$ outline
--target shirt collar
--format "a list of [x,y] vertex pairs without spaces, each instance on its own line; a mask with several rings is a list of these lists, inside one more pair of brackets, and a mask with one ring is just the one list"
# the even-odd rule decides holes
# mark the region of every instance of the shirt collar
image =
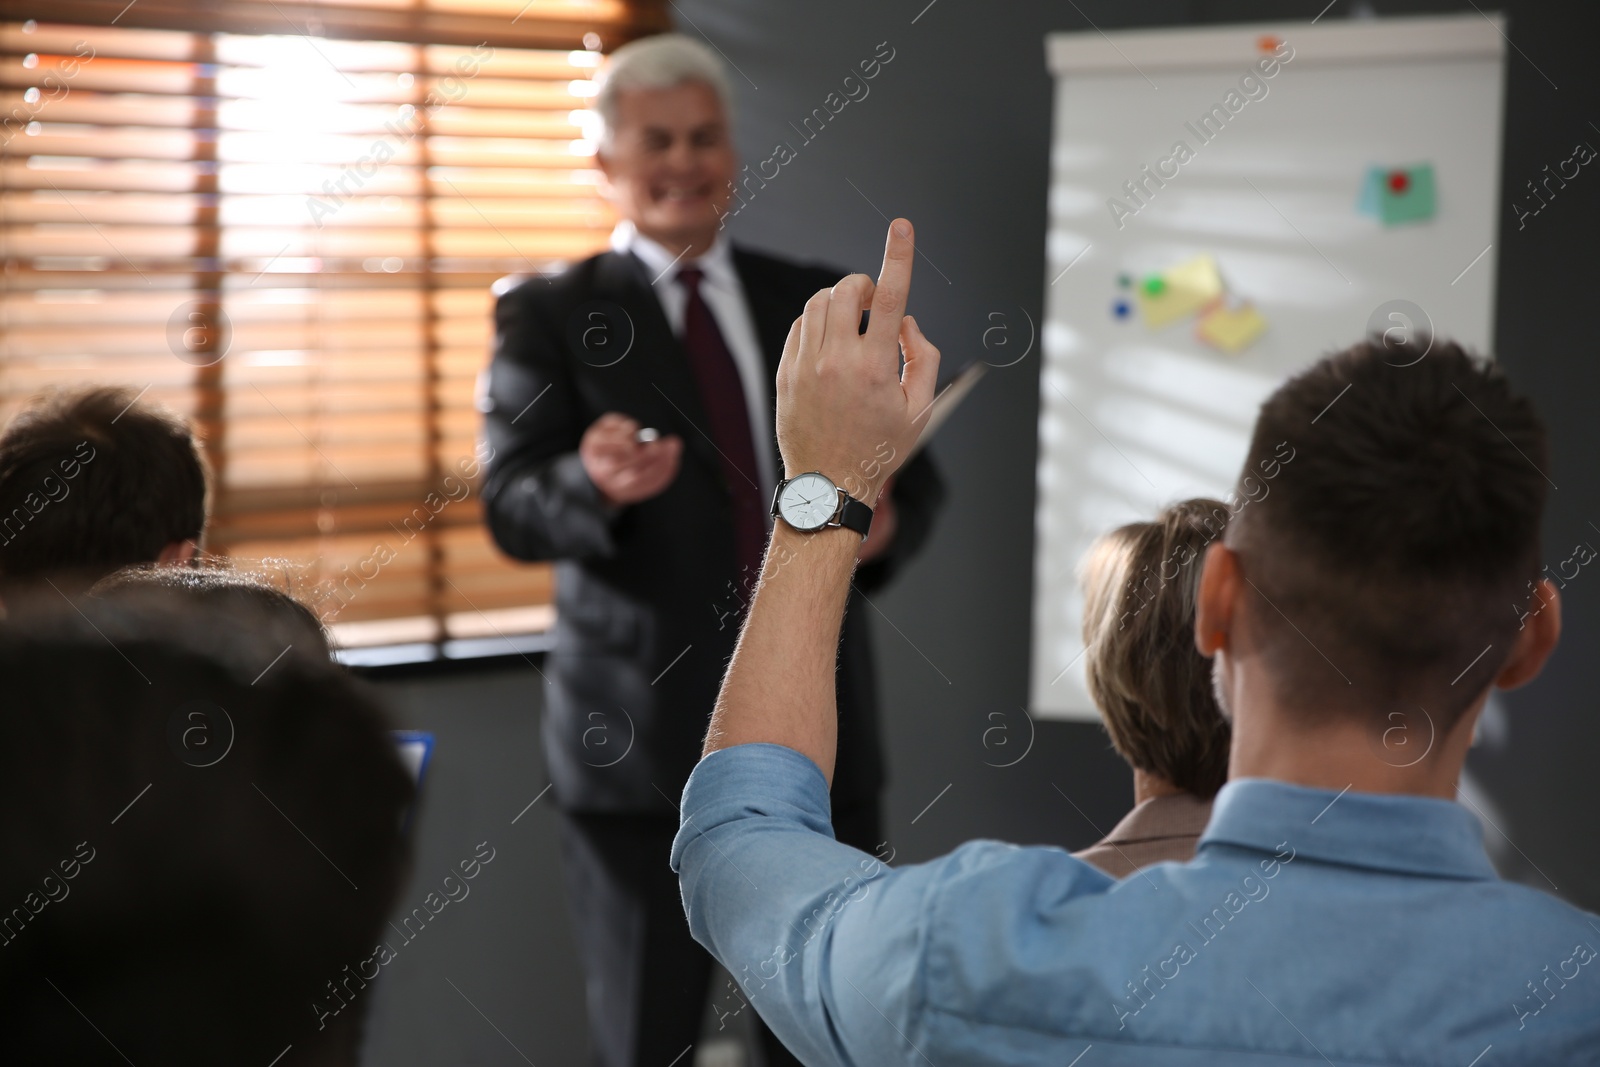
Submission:
[[1272,853],[1287,845],[1297,856],[1341,865],[1442,878],[1493,879],[1498,877],[1484,850],[1482,827],[1470,813],[1455,802],[1429,797],[1316,789],[1265,779],[1244,779],[1228,782],[1216,797],[1211,818],[1198,846],[1230,845]]
[[678,272],[685,266],[693,265],[702,270],[705,282],[714,286],[733,288],[737,286],[737,277],[732,258],[731,246],[719,230],[708,251],[694,260],[675,260],[675,256],[658,242],[640,233],[632,220],[622,219],[614,227],[610,240],[611,249],[620,253],[631,253],[643,264],[654,284],[676,279]]

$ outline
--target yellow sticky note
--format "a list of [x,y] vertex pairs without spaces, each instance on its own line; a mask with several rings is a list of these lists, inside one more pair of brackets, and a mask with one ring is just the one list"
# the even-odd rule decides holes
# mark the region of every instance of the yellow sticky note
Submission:
[[1198,312],[1209,303],[1221,296],[1223,289],[1220,275],[1215,259],[1206,253],[1142,280],[1135,290],[1141,314],[1148,329],[1159,329],[1182,317]]
[[1196,335],[1200,340],[1229,353],[1237,353],[1252,344],[1267,327],[1267,321],[1253,305],[1246,303],[1230,308],[1220,301],[1215,306],[1203,313],[1196,324]]

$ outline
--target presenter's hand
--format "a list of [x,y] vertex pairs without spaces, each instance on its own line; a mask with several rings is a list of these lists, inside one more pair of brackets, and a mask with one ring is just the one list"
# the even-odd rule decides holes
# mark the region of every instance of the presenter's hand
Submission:
[[580,458],[585,471],[607,504],[614,507],[633,504],[652,498],[666,489],[675,478],[679,468],[683,444],[682,438],[671,434],[646,443],[638,443],[634,438],[641,425],[637,421],[620,413],[610,412],[601,416],[585,431],[579,446]]
[[[777,434],[787,476],[817,470],[853,493],[864,487],[864,502],[873,504],[886,479],[900,466],[926,422],[934,393],[940,354],[906,314],[914,252],[912,226],[906,219],[896,219],[890,225],[881,272],[875,285],[866,275],[851,275],[813,296],[789,333],[777,376]],[[868,331],[859,333],[861,311],[871,307]]]

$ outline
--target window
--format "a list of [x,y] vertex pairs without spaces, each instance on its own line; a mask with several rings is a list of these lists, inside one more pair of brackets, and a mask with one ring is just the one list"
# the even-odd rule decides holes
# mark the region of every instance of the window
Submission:
[[492,282],[507,274],[549,270],[602,248],[613,221],[589,166],[595,117],[587,106],[602,50],[664,25],[654,5],[574,0],[370,0],[348,3],[202,3],[144,0],[133,6],[64,0],[49,9],[62,23],[0,23],[0,418],[52,383],[122,382],[195,418],[216,477],[210,550],[242,560],[282,559],[346,645],[490,637],[549,625],[550,568],[515,564],[498,554],[485,532],[472,478],[479,468],[473,383],[488,361]]

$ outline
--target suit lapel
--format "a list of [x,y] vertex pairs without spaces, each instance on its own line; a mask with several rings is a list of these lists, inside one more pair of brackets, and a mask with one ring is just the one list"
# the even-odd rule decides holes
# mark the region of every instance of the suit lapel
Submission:
[[641,261],[629,253],[606,252],[599,257],[596,267],[594,292],[602,300],[614,302],[625,310],[635,330],[630,351],[616,366],[632,381],[643,386],[639,402],[646,409],[660,412],[654,426],[684,438],[686,452],[707,464],[719,479],[724,475],[720,454],[703,429],[709,425],[685,351],[671,329]]

